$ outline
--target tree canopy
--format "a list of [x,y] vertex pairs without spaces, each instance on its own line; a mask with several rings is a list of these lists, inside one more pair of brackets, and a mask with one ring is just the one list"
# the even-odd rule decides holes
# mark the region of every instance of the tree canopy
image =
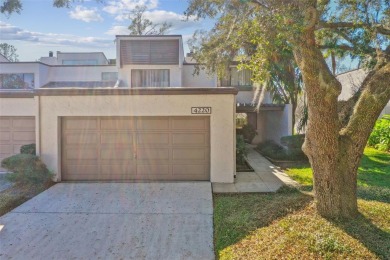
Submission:
[[[358,215],[356,194],[357,170],[369,135],[379,114],[390,99],[390,0],[384,0],[207,0],[190,0],[186,14],[200,18],[210,17],[218,20],[212,30],[199,37],[196,51],[208,53],[209,58],[205,57],[205,67],[213,71],[223,71],[224,63],[230,60],[232,56],[241,56],[240,62],[254,72],[254,79],[260,82],[269,80],[272,64],[291,51],[295,61],[301,72],[307,98],[308,114],[309,119],[303,148],[313,169],[315,190],[318,212],[325,217],[352,217]],[[369,72],[356,94],[347,101],[338,101],[342,86],[324,59],[330,54],[349,57],[358,59]]]
[[0,53],[9,60],[9,61],[14,62],[18,61],[18,57],[17,50],[14,46],[7,43],[1,43],[0,46]]
[[163,24],[154,23],[149,19],[145,17],[145,13],[148,7],[144,6],[136,6],[135,9],[130,12],[129,17],[131,23],[128,28],[130,31],[130,35],[162,35],[166,33],[172,26],[172,25],[166,22],[161,23]]

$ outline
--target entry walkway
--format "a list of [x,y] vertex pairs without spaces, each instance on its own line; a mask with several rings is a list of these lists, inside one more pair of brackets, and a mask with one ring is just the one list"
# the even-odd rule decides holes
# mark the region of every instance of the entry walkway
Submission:
[[274,165],[269,161],[254,150],[254,147],[248,145],[248,150],[247,161],[256,172],[238,172],[234,183],[229,183],[225,184],[219,183],[213,183],[212,187],[214,193],[242,193],[251,192],[264,193],[275,192],[281,187],[285,185],[292,186],[298,186],[299,184],[293,180],[285,173],[278,167]]

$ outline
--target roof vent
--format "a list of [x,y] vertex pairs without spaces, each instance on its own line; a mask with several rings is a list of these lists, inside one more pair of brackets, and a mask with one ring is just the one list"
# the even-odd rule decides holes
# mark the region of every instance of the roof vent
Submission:
[[49,57],[53,57],[53,51],[49,51]]

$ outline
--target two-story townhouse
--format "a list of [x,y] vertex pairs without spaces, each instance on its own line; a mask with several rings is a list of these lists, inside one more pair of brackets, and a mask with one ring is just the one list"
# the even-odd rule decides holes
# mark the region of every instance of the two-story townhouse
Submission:
[[82,180],[117,180],[122,181],[145,180],[203,180],[215,182],[233,182],[235,171],[235,96],[237,92],[234,88],[216,88],[216,78],[206,78],[202,75],[192,75],[192,66],[185,63],[181,35],[136,37],[132,36],[117,36],[116,41],[117,51],[116,64],[112,65],[101,53],[57,53],[57,57],[51,54],[37,62],[0,62],[2,85],[0,94],[1,158],[17,152],[20,145],[35,142],[37,147],[37,153],[54,173],[57,181]]
[[18,152],[21,144],[36,143],[37,153],[54,173],[56,181],[95,180],[128,181],[149,180],[200,180],[229,183],[234,181],[235,169],[235,119],[236,111],[247,113],[251,123],[256,124],[260,139],[278,139],[275,134],[289,119],[288,105],[284,106],[262,105],[259,114],[254,109],[253,97],[256,93],[252,87],[242,90],[234,80],[225,86],[219,86],[216,76],[210,76],[202,71],[198,74],[194,74],[195,61],[184,55],[182,37],[178,35],[163,36],[116,36],[116,62],[107,59],[103,53],[66,53],[62,52],[52,53],[36,62],[0,62],[0,159]]

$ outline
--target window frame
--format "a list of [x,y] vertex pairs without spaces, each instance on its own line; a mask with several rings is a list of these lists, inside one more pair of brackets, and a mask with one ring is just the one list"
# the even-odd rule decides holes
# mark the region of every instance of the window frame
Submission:
[[[170,87],[170,69],[132,69],[131,72],[131,87],[153,88],[165,88]],[[151,72],[154,71],[163,71],[167,72],[167,84],[168,85],[164,86],[160,84],[159,86],[147,86],[143,84],[140,84],[143,86],[136,86],[136,84],[134,74],[138,72],[142,72],[144,73]],[[142,78],[144,77],[142,76],[141,76]]]
[[[18,90],[31,89],[35,89],[35,73],[34,73],[28,72],[30,73],[0,73],[0,90]],[[21,75],[22,76],[21,80],[23,80],[25,86],[27,82],[28,83],[27,87],[25,87],[7,88],[4,87],[4,76],[12,76],[10,75],[15,75],[16,77]],[[32,76],[32,78],[30,81],[26,81],[25,76],[26,78],[26,75]]]

